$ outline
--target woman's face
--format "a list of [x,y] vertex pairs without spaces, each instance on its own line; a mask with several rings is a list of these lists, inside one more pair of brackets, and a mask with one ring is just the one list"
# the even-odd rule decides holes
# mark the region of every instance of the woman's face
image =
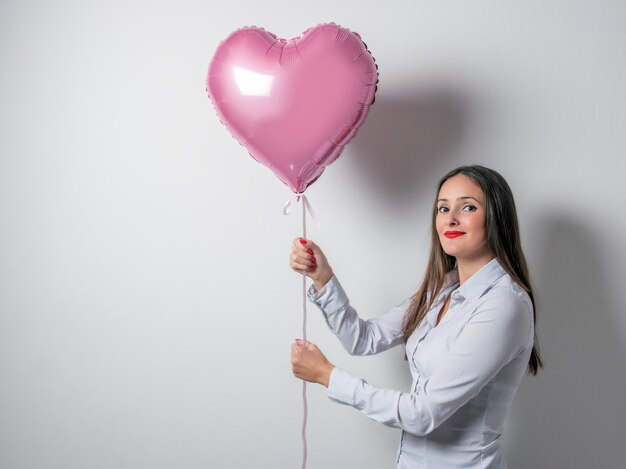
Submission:
[[458,260],[474,260],[492,255],[486,243],[485,220],[485,199],[482,189],[470,178],[461,173],[448,179],[441,187],[437,199],[436,227],[443,250],[449,255],[454,257]]

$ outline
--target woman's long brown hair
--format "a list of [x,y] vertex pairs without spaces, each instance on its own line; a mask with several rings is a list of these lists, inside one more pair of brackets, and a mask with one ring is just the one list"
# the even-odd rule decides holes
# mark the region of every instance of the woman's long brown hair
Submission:
[[[432,214],[431,241],[431,248],[426,272],[419,290],[414,294],[406,315],[403,330],[405,343],[416,329],[430,309],[443,284],[445,274],[455,268],[456,258],[445,253],[439,240],[435,222],[437,213],[436,198],[443,184],[451,177],[461,174],[471,178],[483,191],[486,203],[485,220],[485,229],[487,236],[487,244],[493,251],[499,262],[512,279],[528,293],[533,306],[533,315],[536,325],[536,307],[526,262],[521,246],[517,216],[513,195],[505,179],[496,171],[477,165],[462,166],[451,171],[443,177],[439,183]],[[538,344],[535,325],[534,342],[528,366],[529,373],[536,375],[543,366]]]

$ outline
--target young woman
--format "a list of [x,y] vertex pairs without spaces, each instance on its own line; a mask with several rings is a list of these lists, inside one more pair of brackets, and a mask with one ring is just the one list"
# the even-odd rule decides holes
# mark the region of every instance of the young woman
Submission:
[[501,469],[506,467],[500,439],[506,414],[526,370],[534,375],[543,366],[536,341],[534,300],[520,238],[513,196],[504,178],[493,170],[476,165],[460,167],[450,172],[440,181],[433,210],[431,251],[424,279],[417,293],[378,318],[366,321],[359,318],[320,248],[310,240],[294,239],[290,261],[291,268],[313,280],[307,297],[321,309],[329,326],[350,354],[365,355],[378,353],[400,344],[404,345],[413,381],[409,392],[377,388],[333,365],[313,343],[297,340],[292,346],[292,366],[295,377],[327,386],[330,399],[354,407],[373,420],[403,430],[395,467],[400,469],[435,468]]

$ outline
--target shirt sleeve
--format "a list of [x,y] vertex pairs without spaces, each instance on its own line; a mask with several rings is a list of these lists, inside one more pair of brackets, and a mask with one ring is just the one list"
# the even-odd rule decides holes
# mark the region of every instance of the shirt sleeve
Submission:
[[327,396],[334,401],[354,407],[370,418],[386,425],[404,430],[419,437],[429,434],[472,398],[476,396],[486,384],[490,382],[502,367],[532,346],[533,313],[527,302],[520,296],[511,301],[511,296],[507,298],[495,298],[484,301],[472,316],[459,336],[450,352],[436,369],[421,391],[408,393],[393,390],[377,388],[339,368],[335,368],[331,374]]
[[334,275],[319,291],[315,292],[313,285],[309,288],[308,295],[309,300],[318,306],[322,312],[329,327],[338,338],[346,350],[352,355],[369,355],[379,353],[401,343],[403,338],[403,322],[406,311],[410,303],[410,297],[378,318],[367,320],[361,319],[355,310],[350,304],[347,296],[335,275]]

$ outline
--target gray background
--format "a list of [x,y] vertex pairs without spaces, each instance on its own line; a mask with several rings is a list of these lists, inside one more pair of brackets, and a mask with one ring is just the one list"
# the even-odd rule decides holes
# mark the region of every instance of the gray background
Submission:
[[[626,323],[623,313],[626,215],[624,189],[626,134],[626,4],[619,1],[443,1],[345,2],[66,1],[2,1],[0,13],[0,468],[257,468],[300,467],[301,383],[290,374],[289,346],[301,333],[301,278],[287,268],[290,242],[301,233],[300,203],[288,218],[280,212],[291,193],[271,172],[250,158],[221,125],[203,89],[206,69],[218,43],[240,26],[259,25],[288,39],[319,22],[333,21],[361,33],[381,68],[377,101],[357,139],[307,192],[323,226],[310,225],[309,236],[322,245],[357,310],[365,317],[377,316],[417,290],[426,263],[430,209],[437,180],[452,167],[476,162],[499,170],[509,181],[517,200],[523,242],[538,299],[539,337],[547,367],[538,377],[525,378],[508,420],[504,439],[510,468],[619,468],[625,465]],[[320,386],[310,388],[309,468],[392,468],[400,432],[368,420],[356,411],[330,402]],[[407,390],[410,376],[400,348],[371,358],[348,357],[311,306],[308,333],[334,363],[380,386]]]

